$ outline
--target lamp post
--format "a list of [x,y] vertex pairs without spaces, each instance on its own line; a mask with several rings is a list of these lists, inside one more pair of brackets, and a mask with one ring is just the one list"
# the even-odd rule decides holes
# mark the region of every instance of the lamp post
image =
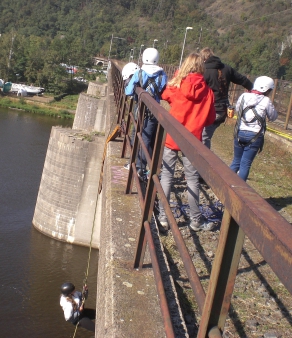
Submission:
[[153,42],[153,48],[155,48],[155,43],[159,41],[156,39],[154,39]]
[[143,46],[145,45],[141,44],[138,58],[138,66],[140,63],[141,55],[142,47],[145,47]]
[[129,61],[130,63],[133,59],[134,51],[133,47],[130,51]]
[[180,69],[182,61],[184,50],[185,44],[187,32],[188,30],[192,30],[194,28],[192,27],[186,27],[184,39],[182,50],[180,61],[179,67]]
[[109,61],[112,47],[113,38],[114,39],[126,40],[127,39],[123,38],[113,36],[113,33],[112,35],[110,45],[109,54],[108,55],[108,59]]
[[202,35],[202,26],[200,29],[200,33],[199,37],[198,46],[200,48],[201,39]]

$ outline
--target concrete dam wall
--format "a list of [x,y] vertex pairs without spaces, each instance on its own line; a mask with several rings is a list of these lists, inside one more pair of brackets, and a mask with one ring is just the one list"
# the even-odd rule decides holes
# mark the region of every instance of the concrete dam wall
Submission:
[[[105,97],[97,97],[86,94],[80,94],[74,121],[73,128],[53,127],[51,132],[41,180],[34,214],[32,223],[38,230],[47,235],[62,241],[86,246],[90,245],[92,229],[94,229],[92,240],[92,248],[99,248],[101,209],[102,195],[97,195],[105,141],[104,135],[106,118],[106,110]],[[92,92],[92,86],[98,94],[106,94],[106,85],[98,85],[94,82],[93,86],[88,85]]]
[[76,112],[72,129],[80,129],[88,131],[92,131],[105,132],[106,105],[106,101],[105,97],[96,97],[83,93],[81,93],[79,97],[78,104]]

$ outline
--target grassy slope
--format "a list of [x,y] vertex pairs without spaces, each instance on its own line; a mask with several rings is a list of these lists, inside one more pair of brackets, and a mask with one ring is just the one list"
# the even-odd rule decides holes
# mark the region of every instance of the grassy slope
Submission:
[[[266,135],[264,148],[262,153],[257,155],[252,165],[249,177],[247,183],[251,186],[290,222],[292,221],[292,154],[287,151],[284,146],[280,146],[281,143],[271,138]],[[233,135],[232,137],[234,123],[232,122],[218,128],[212,140],[213,141],[212,148],[215,153],[228,165],[231,163],[233,155]]]

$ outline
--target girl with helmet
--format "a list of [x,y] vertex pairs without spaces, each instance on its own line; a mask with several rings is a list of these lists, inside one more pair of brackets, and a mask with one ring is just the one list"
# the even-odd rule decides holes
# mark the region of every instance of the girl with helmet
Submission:
[[64,312],[64,316],[66,321],[70,322],[75,325],[79,324],[78,325],[90,331],[95,332],[95,323],[91,320],[95,318],[95,310],[91,309],[84,309],[84,301],[88,295],[88,289],[86,285],[83,288],[83,292],[76,291],[74,286],[71,282],[67,282],[61,285],[61,290],[60,305]]
[[238,113],[237,120],[234,131],[234,157],[230,167],[236,173],[245,181],[247,180],[251,165],[257,153],[262,151],[264,140],[264,135],[266,128],[266,117],[270,121],[274,121],[279,116],[274,106],[268,96],[274,87],[274,82],[272,78],[265,76],[261,76],[255,80],[253,88],[251,92],[243,93],[239,98],[236,105],[236,109]]
[[[153,48],[148,48],[143,51],[142,60],[143,64],[140,70],[136,71],[128,84],[125,88],[125,94],[130,96],[134,95],[136,86],[139,86],[145,90],[160,104],[161,95],[167,83],[167,76],[161,67],[158,66],[159,56],[157,49]],[[152,155],[158,121],[156,119],[147,109],[144,118],[142,134],[142,138],[151,157]],[[145,176],[147,162],[144,153],[140,154],[139,152],[136,165],[139,178],[143,180]]]
[[132,76],[136,71],[140,69],[140,68],[137,64],[133,62],[129,62],[123,67],[122,72],[122,77],[124,81],[124,86],[127,86]]
[[[199,54],[193,52],[185,60],[173,79],[169,81],[167,86],[162,95],[162,99],[168,101],[171,107],[169,113],[199,140],[202,141],[202,132],[204,127],[212,124],[215,120],[214,95],[212,91],[207,85],[203,76],[203,61]],[[200,212],[199,205],[199,176],[198,172],[191,162],[182,154],[185,175],[187,182],[188,200],[190,208],[190,215],[191,221],[189,226],[193,231],[198,231],[202,230],[209,231],[213,229],[214,223],[207,221]],[[161,185],[168,200],[170,199],[171,186],[178,154],[180,149],[169,134],[167,134],[165,144],[163,155],[163,165],[161,175]],[[162,203],[160,201],[159,206],[159,218],[160,230],[164,231],[168,230],[168,223]]]

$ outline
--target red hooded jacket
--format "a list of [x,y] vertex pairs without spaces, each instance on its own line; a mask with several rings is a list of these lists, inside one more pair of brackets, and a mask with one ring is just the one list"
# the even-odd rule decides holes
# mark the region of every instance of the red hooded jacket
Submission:
[[[207,85],[202,74],[197,73],[190,73],[186,78],[182,80],[180,88],[172,86],[167,86],[162,95],[162,99],[168,101],[171,107],[169,113],[183,125],[197,138],[201,141],[202,139],[202,132],[204,127],[214,123],[216,115],[214,105],[214,95],[212,90]],[[166,139],[165,146],[173,150],[180,150],[178,146],[168,133]]]

